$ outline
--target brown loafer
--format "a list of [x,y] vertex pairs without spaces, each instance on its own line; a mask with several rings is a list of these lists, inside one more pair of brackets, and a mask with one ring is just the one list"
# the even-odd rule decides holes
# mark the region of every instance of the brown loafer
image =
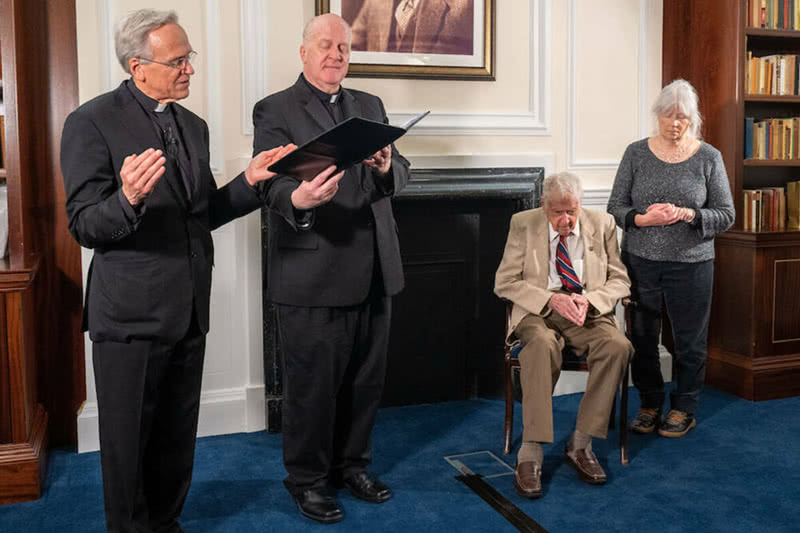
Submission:
[[584,449],[576,450],[571,450],[567,447],[566,454],[568,462],[573,466],[580,476],[583,481],[590,484],[597,485],[606,483],[607,479],[606,475],[595,455],[591,450]]
[[538,498],[542,495],[541,478],[541,466],[537,463],[533,461],[526,461],[517,465],[515,472],[514,486],[519,494],[524,497],[532,499]]

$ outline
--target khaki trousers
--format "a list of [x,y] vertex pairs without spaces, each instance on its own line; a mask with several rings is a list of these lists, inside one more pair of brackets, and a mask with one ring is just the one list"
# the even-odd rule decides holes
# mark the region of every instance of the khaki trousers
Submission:
[[587,317],[583,326],[578,326],[553,312],[545,318],[535,315],[527,315],[515,328],[514,333],[524,346],[519,356],[522,393],[523,421],[523,442],[553,442],[553,425],[552,392],[560,375],[562,360],[562,350],[565,344],[571,347],[577,355],[587,355],[589,377],[586,390],[579,407],[576,428],[583,433],[600,438],[606,438],[609,417],[617,388],[633,351],[632,345],[617,327],[612,314],[593,318]]

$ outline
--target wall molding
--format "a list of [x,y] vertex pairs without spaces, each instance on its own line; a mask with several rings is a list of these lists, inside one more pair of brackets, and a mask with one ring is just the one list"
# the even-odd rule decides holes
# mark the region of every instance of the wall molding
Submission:
[[99,42],[98,49],[100,51],[102,64],[103,65],[101,83],[104,93],[113,90],[115,85],[115,80],[113,74],[113,65],[117,63],[115,51],[114,34],[114,26],[116,19],[116,3],[112,0],[99,0],[96,5],[97,7],[97,18],[100,29],[98,33]]
[[223,40],[218,20],[220,12],[220,0],[205,0],[205,19],[206,42],[208,53],[206,68],[207,100],[209,137],[210,151],[210,166],[215,178],[224,174],[224,129],[223,118],[224,112],[222,108],[223,101],[222,80],[222,64],[221,57]]
[[434,155],[422,154],[404,154],[411,163],[411,168],[429,169],[434,168],[440,169],[455,168],[496,168],[543,167],[546,176],[553,173],[555,157],[553,153],[547,152],[533,152],[529,153],[511,153],[461,154]]
[[268,73],[267,68],[269,58],[267,33],[265,27],[267,8],[265,0],[240,0],[241,28],[241,39],[240,46],[242,79],[241,112],[241,126],[243,135],[255,135],[252,120],[252,114],[255,104],[269,93]]
[[[438,136],[461,135],[551,136],[551,68],[552,0],[529,0],[529,84],[528,109],[520,113],[438,113],[434,110],[430,115],[409,131],[407,135],[434,135]],[[388,113],[391,124],[401,124],[417,115],[420,111],[406,113]]]
[[639,5],[639,13],[640,21],[638,34],[639,38],[638,60],[639,70],[638,106],[639,112],[639,137],[644,137],[649,135],[649,104],[648,99],[649,49],[648,45],[649,33],[649,6],[647,0],[640,0]]
[[[567,116],[568,120],[567,133],[567,170],[616,170],[620,163],[620,158],[606,159],[600,159],[580,158],[576,152],[577,141],[576,136],[578,129],[577,121],[576,58],[577,54],[575,41],[576,35],[576,20],[577,0],[569,0],[568,11],[567,94]],[[639,0],[639,4],[638,61],[638,86],[637,91],[638,121],[639,135],[647,131],[647,111],[648,49],[647,44],[649,37],[648,0]]]

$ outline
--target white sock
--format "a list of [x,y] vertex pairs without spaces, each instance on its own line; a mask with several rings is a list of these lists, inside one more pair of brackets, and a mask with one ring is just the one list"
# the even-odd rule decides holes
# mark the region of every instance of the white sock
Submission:
[[543,450],[540,443],[533,441],[523,442],[518,453],[517,464],[532,461],[540,465],[543,465]]
[[585,449],[591,451],[591,447],[592,439],[591,435],[586,434],[580,431],[576,428],[573,434],[569,444],[569,450],[576,450]]

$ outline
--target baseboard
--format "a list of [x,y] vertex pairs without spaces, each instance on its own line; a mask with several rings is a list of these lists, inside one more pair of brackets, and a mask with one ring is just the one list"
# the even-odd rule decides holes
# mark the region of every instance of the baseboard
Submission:
[[41,489],[47,465],[47,448],[48,436],[47,432],[48,416],[42,405],[37,404],[30,427],[27,441],[19,443],[9,443],[0,445],[0,505],[15,503],[38,499],[41,495]]
[[[554,391],[554,396],[576,393],[585,391],[588,378],[588,373],[584,372],[578,372],[566,371],[561,374]],[[668,382],[672,380],[672,356],[663,346],[659,346],[660,354],[661,371],[665,381]],[[633,382],[629,379],[629,386]]]
[[[265,412],[264,385],[257,385],[238,388],[204,391],[201,396],[201,403],[198,426],[198,437],[236,433],[259,431],[265,429]],[[86,402],[78,414],[78,453],[90,452],[99,450],[98,412],[96,402]]]

